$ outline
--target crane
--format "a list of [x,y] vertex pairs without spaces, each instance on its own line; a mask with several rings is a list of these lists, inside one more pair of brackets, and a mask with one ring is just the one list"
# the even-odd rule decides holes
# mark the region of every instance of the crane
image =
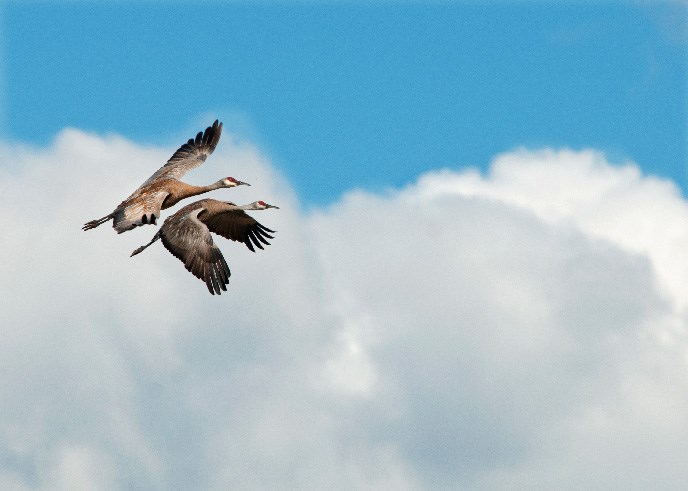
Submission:
[[114,228],[118,234],[146,224],[155,224],[160,215],[161,210],[169,208],[183,199],[221,188],[228,188],[250,184],[228,177],[207,186],[195,186],[179,181],[188,171],[199,166],[213,153],[222,133],[222,124],[217,119],[213,124],[181,146],[172,156],[165,165],[158,170],[127,198],[118,205],[114,211],[102,218],[87,222],[82,228],[86,231],[95,228],[112,219]]
[[187,270],[205,282],[211,294],[220,294],[225,291],[231,274],[228,266],[220,250],[214,243],[210,231],[233,241],[244,243],[249,250],[255,252],[254,246],[263,249],[263,245],[269,245],[268,239],[274,238],[271,234],[276,232],[265,227],[245,212],[245,210],[261,210],[279,207],[259,201],[240,206],[233,203],[211,199],[202,199],[185,206],[166,219],[151,241],[133,251],[131,256],[137,255],[159,239],[167,250],[183,262]]

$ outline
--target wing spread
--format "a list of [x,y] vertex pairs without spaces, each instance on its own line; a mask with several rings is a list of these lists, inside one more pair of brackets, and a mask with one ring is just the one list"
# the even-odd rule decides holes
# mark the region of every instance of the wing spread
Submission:
[[226,285],[229,283],[230,271],[221,251],[214,244],[208,228],[198,220],[197,215],[202,209],[197,208],[187,213],[177,213],[166,220],[160,232],[163,244],[172,254],[183,262],[187,270],[197,277],[205,282],[211,294],[221,294],[222,290],[227,291]]
[[262,244],[271,245],[266,239],[273,239],[274,237],[270,234],[275,232],[262,225],[242,210],[230,210],[215,214],[206,218],[201,214],[198,219],[206,224],[209,230],[230,240],[243,243],[253,252],[255,252],[254,245],[260,249],[264,249]]
[[165,190],[150,190],[135,196],[134,199],[128,199],[121,203],[114,212],[113,223],[113,227],[119,233],[121,233],[146,224],[155,224],[160,216],[161,205],[169,193]]
[[146,186],[157,180],[164,179],[179,179],[184,176],[187,172],[201,165],[214,151],[222,133],[222,124],[216,120],[212,126],[207,127],[204,132],[199,132],[194,139],[190,139],[177,150],[164,166],[154,173],[147,181],[142,184],[141,188]]

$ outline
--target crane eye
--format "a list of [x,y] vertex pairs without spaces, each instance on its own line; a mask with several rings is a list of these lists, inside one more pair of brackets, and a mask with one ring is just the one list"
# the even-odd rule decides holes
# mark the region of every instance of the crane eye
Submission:
[[264,201],[260,201],[257,203],[261,206],[266,206],[266,203]]
[[231,182],[236,182],[236,180],[232,177],[227,177],[227,181],[228,180]]

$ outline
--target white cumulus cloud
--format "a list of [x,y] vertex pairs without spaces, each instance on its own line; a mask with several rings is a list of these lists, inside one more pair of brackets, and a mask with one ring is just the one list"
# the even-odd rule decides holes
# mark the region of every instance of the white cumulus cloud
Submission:
[[610,165],[604,155],[592,150],[518,150],[495,157],[489,172],[440,170],[423,174],[413,185],[379,194],[353,190],[329,206],[305,212],[289,184],[257,149],[226,134],[213,157],[186,179],[201,185],[230,175],[253,185],[211,195],[244,204],[261,198],[282,208],[252,214],[277,234],[272,245],[254,255],[240,245],[216,238],[232,271],[228,294],[215,297],[158,243],[133,259],[128,253],[151,238],[156,227],[144,227],[118,236],[106,225],[86,233],[79,229],[85,221],[105,215],[167,159],[174,149],[147,147],[113,136],[101,136],[68,129],[45,149],[9,142],[0,144],[0,249],[3,255],[0,367],[0,486],[11,489],[667,489],[679,489],[688,478],[683,456],[688,452],[688,343],[688,204],[673,183],[642,174],[634,164]]

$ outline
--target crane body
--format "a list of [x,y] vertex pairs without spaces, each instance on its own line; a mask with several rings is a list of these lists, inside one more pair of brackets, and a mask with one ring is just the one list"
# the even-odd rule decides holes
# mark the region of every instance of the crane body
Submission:
[[260,201],[240,206],[233,203],[209,199],[203,199],[185,206],[166,219],[161,227],[149,242],[133,251],[131,256],[137,255],[159,239],[167,250],[184,263],[186,269],[198,278],[204,281],[211,294],[219,294],[227,289],[231,272],[221,252],[212,239],[211,232],[233,241],[242,242],[250,251],[255,252],[254,246],[263,249],[263,245],[269,245],[268,239],[272,239],[275,232],[259,223],[245,212],[249,210],[261,210],[279,207]]
[[114,228],[119,234],[145,224],[156,224],[162,210],[171,207],[183,199],[221,188],[229,188],[248,184],[229,177],[221,179],[207,186],[194,186],[179,180],[190,170],[199,166],[213,153],[222,133],[222,124],[217,120],[203,132],[199,132],[194,139],[190,139],[177,150],[164,166],[157,171],[109,214],[101,218],[87,222],[81,229],[90,230],[112,219]]

